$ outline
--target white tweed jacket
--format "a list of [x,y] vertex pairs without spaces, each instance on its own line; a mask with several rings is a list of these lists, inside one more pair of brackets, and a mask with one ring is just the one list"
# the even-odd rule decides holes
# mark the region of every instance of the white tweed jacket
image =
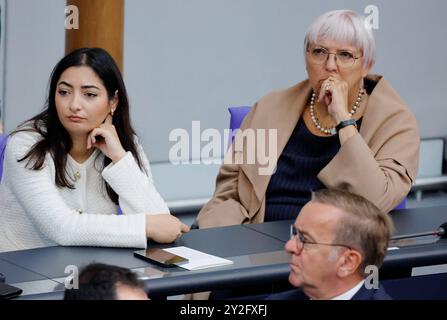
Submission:
[[[55,186],[55,166],[52,157],[47,153],[43,169],[38,171],[26,168],[27,160],[18,162],[41,137],[37,132],[19,132],[9,138],[5,151],[3,178],[0,185],[0,252],[58,245],[73,246],[97,246],[145,248],[147,244],[145,229],[145,214],[169,213],[168,207],[155,188],[152,177],[148,160],[141,146],[137,141],[139,154],[148,173],[143,173],[130,152],[116,164],[112,163],[100,171],[104,155],[98,149],[83,163],[78,163],[68,154],[66,170],[73,179],[75,189],[63,188]],[[119,204],[124,215],[117,215],[118,207],[108,198],[103,180],[107,181],[119,197]]]

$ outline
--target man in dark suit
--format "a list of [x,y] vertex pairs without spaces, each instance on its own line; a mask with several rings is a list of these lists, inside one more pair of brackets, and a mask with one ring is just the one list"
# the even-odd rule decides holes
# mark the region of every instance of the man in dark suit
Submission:
[[266,299],[273,300],[288,300],[292,299],[305,300],[311,299],[316,300],[322,299],[329,300],[387,300],[392,299],[380,285],[377,280],[370,283],[370,276],[364,271],[373,270],[371,279],[378,276],[378,270],[386,254],[392,227],[391,219],[370,202],[362,197],[344,191],[324,189],[314,193],[312,200],[302,208],[295,222],[291,227],[291,239],[285,244],[285,250],[291,254],[289,281],[296,289],[271,295]]

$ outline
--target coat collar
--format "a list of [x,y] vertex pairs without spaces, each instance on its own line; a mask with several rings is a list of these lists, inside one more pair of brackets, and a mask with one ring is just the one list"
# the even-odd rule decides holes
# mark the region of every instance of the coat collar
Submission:
[[[275,92],[264,97],[257,104],[257,112],[253,114],[251,129],[277,129],[277,140],[276,157],[272,159],[275,170],[278,159],[286,145],[301,116],[304,108],[307,103],[312,91],[309,81],[307,80],[283,91]],[[257,197],[260,201],[264,198],[267,187],[272,176],[259,174],[261,166],[257,162],[254,164],[249,164],[245,163],[240,166],[252,184]]]
[[[277,129],[277,140],[276,157],[273,159],[275,171],[277,162],[285,147],[303,112],[304,108],[307,104],[312,91],[309,80],[305,80],[288,89],[274,92],[267,95],[259,100],[255,107],[256,108],[248,127],[254,129]],[[363,120],[360,133],[368,139],[375,131],[370,129],[370,118],[377,118],[376,114],[378,110],[372,110],[371,105],[380,107],[384,109],[386,105],[385,101],[395,100],[398,96],[387,82],[379,75],[368,75],[365,79],[365,85],[367,85],[370,96],[363,118],[368,118],[368,122]],[[261,175],[259,169],[262,168],[257,161],[255,164],[248,164],[244,161],[241,165],[242,170],[252,185],[260,205],[265,196],[266,191],[272,175]],[[371,121],[374,127],[376,121]],[[382,122],[383,115],[379,117]]]

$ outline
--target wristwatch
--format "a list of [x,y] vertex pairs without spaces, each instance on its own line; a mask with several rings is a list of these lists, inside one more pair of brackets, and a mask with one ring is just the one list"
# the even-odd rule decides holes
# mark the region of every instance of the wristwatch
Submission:
[[342,128],[348,127],[346,126],[354,125],[357,129],[357,125],[355,120],[351,118],[352,119],[345,120],[340,122],[336,127],[337,134]]

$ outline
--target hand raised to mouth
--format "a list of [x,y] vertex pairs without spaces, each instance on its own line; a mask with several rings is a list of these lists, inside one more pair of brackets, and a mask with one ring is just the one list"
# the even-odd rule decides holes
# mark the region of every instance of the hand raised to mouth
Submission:
[[109,113],[106,118],[102,124],[98,127],[91,131],[87,138],[87,150],[93,147],[99,149],[106,156],[111,159],[113,163],[117,162],[125,156],[126,152],[122,146],[114,125],[113,124],[113,118]]

